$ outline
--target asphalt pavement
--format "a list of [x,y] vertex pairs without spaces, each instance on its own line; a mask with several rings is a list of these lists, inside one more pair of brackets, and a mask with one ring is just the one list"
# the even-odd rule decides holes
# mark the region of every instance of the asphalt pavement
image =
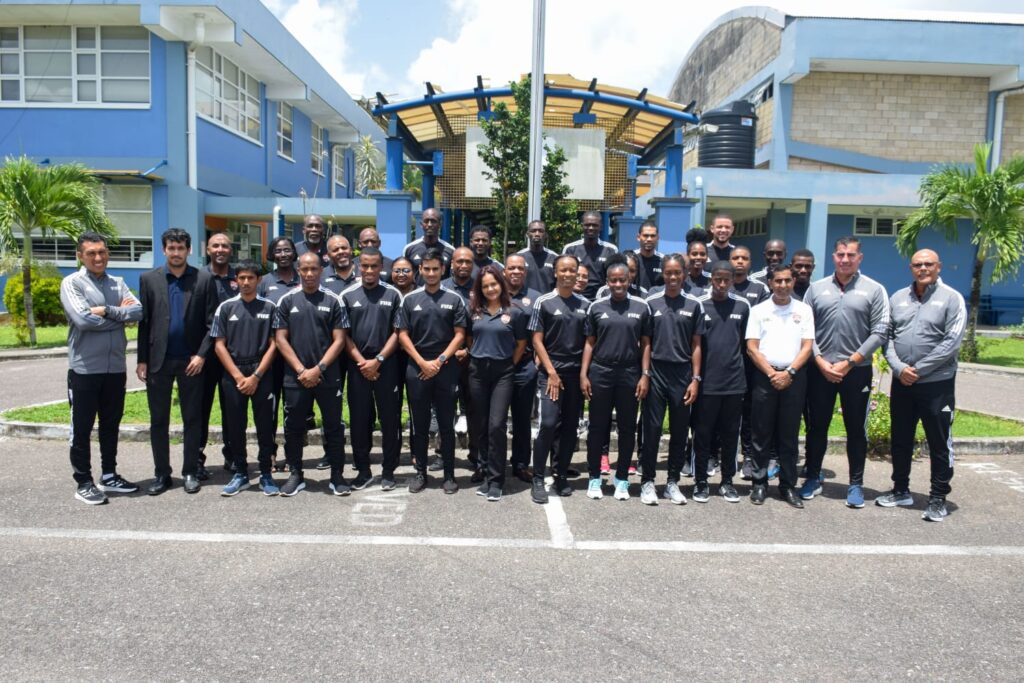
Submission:
[[[503,500],[492,504],[473,494],[466,469],[458,471],[463,490],[449,497],[434,486],[421,494],[371,488],[340,499],[327,493],[324,472],[307,471],[310,488],[293,498],[267,498],[254,489],[226,499],[218,494],[229,475],[222,471],[195,496],[177,487],[157,498],[128,494],[96,508],[75,501],[65,444],[3,438],[0,474],[0,648],[9,680],[130,679],[154,680],[286,678],[556,680],[635,679],[651,676],[749,680],[1019,680],[1024,664],[1024,534],[1019,520],[1024,496],[1024,460],[1005,456],[960,456],[947,521],[938,524],[921,521],[928,476],[924,463],[914,465],[914,509],[845,508],[845,458],[829,456],[825,467],[837,476],[800,512],[773,498],[761,507],[713,498],[706,504],[642,506],[636,495],[630,501],[586,500],[582,478],[573,496],[542,507],[532,503],[525,484],[511,480]],[[121,448],[120,471],[143,483],[153,470],[148,448],[130,443]],[[866,477],[869,500],[888,487],[889,463],[872,459]],[[180,464],[180,446],[174,446],[172,461]]]

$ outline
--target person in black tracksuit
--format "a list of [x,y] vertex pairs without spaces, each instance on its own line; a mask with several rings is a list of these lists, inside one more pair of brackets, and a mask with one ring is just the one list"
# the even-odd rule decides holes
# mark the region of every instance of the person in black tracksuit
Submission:
[[[467,348],[459,348],[455,354],[455,361],[459,368],[458,391],[459,416],[464,417],[468,450],[468,459],[474,466],[474,473],[471,479],[472,484],[482,482],[486,477],[486,463],[478,457],[478,447],[480,436],[477,432],[478,421],[475,406],[469,398],[469,356]],[[474,272],[473,251],[467,247],[459,247],[453,251],[451,259],[451,276],[441,281],[441,287],[457,294],[462,298],[464,305],[468,311],[474,280]],[[444,469],[440,459],[436,459],[429,467],[430,472]]]
[[537,389],[538,397],[539,431],[533,447],[533,472],[532,497],[535,503],[548,503],[548,494],[544,485],[544,474],[549,454],[557,442],[553,466],[555,492],[561,496],[569,496],[573,491],[566,478],[576,440],[578,419],[583,402],[580,387],[580,372],[585,335],[584,327],[587,310],[590,304],[583,296],[573,291],[578,271],[578,261],[573,255],[562,255],[555,262],[556,289],[535,300],[529,327],[537,360],[540,367]]
[[455,458],[455,400],[458,381],[458,364],[452,361],[452,356],[463,343],[467,321],[466,308],[460,295],[440,287],[444,261],[440,250],[428,250],[421,256],[419,269],[425,285],[404,298],[396,324],[399,331],[399,341],[409,358],[406,374],[406,382],[413,425],[413,454],[417,473],[409,483],[409,492],[418,493],[427,487],[427,449],[431,407],[436,411],[439,431],[444,482],[443,489],[446,494],[455,494],[459,488],[454,476]]
[[702,391],[698,400],[700,414],[696,424],[695,437],[696,464],[694,470],[695,484],[692,498],[698,502],[708,502],[709,495],[707,463],[712,456],[713,442],[716,436],[721,455],[721,483],[718,491],[729,502],[739,502],[739,496],[731,482],[736,470],[736,454],[743,398],[746,388],[746,381],[743,360],[745,345],[744,339],[750,308],[746,299],[732,292],[733,272],[730,263],[719,261],[711,267],[711,291],[700,299],[704,309],[706,327],[702,347],[703,373]]
[[666,410],[669,416],[668,472],[663,497],[675,504],[684,504],[686,500],[677,485],[686,453],[686,436],[690,426],[690,410],[699,393],[702,359],[701,338],[704,332],[704,311],[700,301],[682,291],[686,261],[679,253],[665,257],[659,271],[665,279],[665,288],[647,299],[652,314],[651,367],[651,386],[643,405],[642,422],[644,433],[641,461],[641,502],[653,506],[657,501],[654,485],[657,456]]
[[403,299],[397,289],[379,280],[383,264],[382,254],[375,247],[365,247],[360,255],[360,282],[354,283],[342,292],[341,300],[347,312],[351,326],[347,344],[347,352],[352,361],[348,365],[348,400],[354,465],[358,473],[351,486],[358,490],[365,488],[372,480],[370,468],[370,454],[375,411],[381,422],[382,460],[381,488],[388,491],[396,487],[395,474],[399,459],[401,395],[399,391],[398,362],[395,356],[399,346],[394,324]]
[[[206,268],[214,282],[219,304],[238,295],[238,286],[234,269],[230,264],[232,249],[230,237],[224,232],[210,235],[207,241],[207,254],[210,260]],[[197,473],[199,480],[207,480],[211,475],[205,466],[206,460],[205,449],[209,439],[209,424],[216,391],[224,375],[224,369],[218,357],[211,353],[203,369],[204,388],[203,397],[203,422],[200,449],[200,463]],[[222,454],[224,458],[224,470],[232,470],[230,451],[226,439],[226,431],[222,436]],[[223,420],[224,405],[223,397],[219,397],[218,401]]]
[[[414,264],[404,257],[398,257],[392,261],[390,282],[397,290],[403,299],[418,287],[415,282],[416,273]],[[395,355],[397,365],[398,381],[398,397],[400,413],[403,402],[407,402],[406,372],[408,365],[408,356],[399,342]],[[412,439],[411,414],[408,421],[409,445],[409,451],[411,455],[413,448]]]
[[330,463],[330,488],[335,495],[349,495],[352,489],[342,476],[344,460],[344,428],[341,422],[342,403],[340,370],[336,360],[344,350],[349,322],[344,308],[338,298],[321,286],[322,266],[318,255],[308,252],[299,258],[298,267],[301,286],[290,291],[281,298],[277,310],[278,328],[276,334],[276,342],[286,364],[284,391],[287,409],[285,415],[285,451],[291,475],[281,489],[281,495],[292,496],[305,488],[303,472],[303,440],[308,430],[306,421],[315,401],[321,413],[326,450]]
[[276,354],[274,331],[277,324],[275,303],[256,294],[260,273],[259,265],[246,260],[237,266],[235,273],[240,293],[220,304],[213,318],[210,335],[215,340],[215,351],[224,369],[219,390],[223,407],[223,427],[234,476],[221,494],[230,496],[249,486],[246,441],[248,410],[251,403],[258,444],[259,485],[267,496],[276,495],[281,491],[271,476],[275,437],[273,426],[277,408],[273,387],[272,365]]
[[[734,272],[732,291],[746,299],[751,308],[771,297],[771,293],[765,283],[751,279],[748,275],[752,260],[750,250],[745,246],[737,245],[732,248],[729,260]],[[750,480],[753,469],[753,453],[751,423],[751,393],[754,375],[758,372],[749,355],[744,353],[744,365],[747,383],[747,390],[744,397],[740,429],[740,447],[743,458],[741,473],[741,479]]]
[[512,397],[515,368],[525,350],[528,334],[528,316],[521,307],[512,305],[508,293],[508,288],[501,270],[492,265],[485,265],[480,270],[473,287],[467,332],[467,344],[470,357],[469,366],[469,398],[476,406],[477,431],[479,435],[479,459],[486,464],[487,478],[476,493],[491,501],[501,500],[507,457],[507,420]]
[[[298,274],[295,268],[296,253],[294,243],[288,237],[277,237],[268,244],[266,258],[275,264],[275,270],[264,275],[261,279],[257,288],[257,295],[271,301],[276,305],[287,292],[299,286]],[[275,357],[271,372],[276,405],[282,405],[285,370],[285,361],[279,352]],[[277,458],[278,449],[275,441],[274,456],[275,462],[274,469],[282,472],[286,467],[285,461]],[[278,424],[278,414],[276,410],[273,417],[273,429],[276,435]],[[309,429],[315,428],[315,424],[308,425]]]
[[525,259],[527,269],[526,280],[526,286],[542,294],[550,292],[555,286],[554,264],[559,254],[546,247],[548,234],[546,225],[543,221],[533,220],[527,226],[527,237],[529,246],[516,253]]
[[601,496],[600,461],[603,447],[609,440],[613,407],[616,415],[619,451],[614,482],[616,499],[629,500],[628,472],[634,446],[638,402],[646,396],[649,388],[651,319],[649,308],[644,300],[628,296],[629,276],[628,266],[620,255],[611,260],[606,270],[611,296],[594,302],[588,309],[585,322],[586,339],[580,376],[581,391],[590,402],[587,447],[589,476],[588,497],[598,500]]
[[[710,274],[705,271],[708,260],[708,248],[706,244],[700,237],[704,232],[699,230],[689,231],[700,233],[687,243],[688,275],[684,285],[685,292],[699,298],[710,290]],[[693,236],[688,233],[688,237]]]
[[[511,409],[512,432],[511,459],[513,475],[525,483],[532,483],[533,474],[530,470],[532,438],[532,422],[534,414],[537,384],[538,368],[533,351],[532,340],[528,338],[526,348],[515,369]],[[507,256],[504,273],[512,305],[525,311],[528,322],[531,315],[534,302],[540,297],[541,293],[526,286],[526,279],[528,268],[526,258],[518,254]]]

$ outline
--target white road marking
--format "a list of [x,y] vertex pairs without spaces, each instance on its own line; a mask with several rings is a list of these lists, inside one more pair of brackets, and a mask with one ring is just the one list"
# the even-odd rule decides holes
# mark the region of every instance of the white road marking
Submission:
[[0,538],[63,539],[93,541],[145,541],[149,542],[326,545],[452,547],[517,549],[544,549],[590,551],[640,551],[701,554],[816,555],[937,556],[969,557],[986,556],[1024,557],[1024,546],[890,545],[793,544],[722,543],[709,542],[566,541],[565,537],[555,540],[486,538],[277,534],[207,533],[85,529],[0,527]]
[[573,547],[575,543],[560,497],[556,495],[550,497],[549,502],[544,507],[551,536],[552,547],[565,549]]
[[989,462],[973,463],[965,463],[959,462],[956,467],[965,468],[976,473],[988,475],[994,482],[1002,484],[1019,493],[1024,493],[1024,477],[1012,470],[1004,469],[998,464]]

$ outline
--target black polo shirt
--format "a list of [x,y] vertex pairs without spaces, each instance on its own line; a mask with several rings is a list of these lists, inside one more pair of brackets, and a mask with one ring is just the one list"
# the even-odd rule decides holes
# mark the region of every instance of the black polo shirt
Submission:
[[257,295],[261,297],[266,298],[277,304],[284,295],[290,290],[300,286],[300,282],[296,271],[293,279],[287,280],[279,277],[276,271],[267,274],[262,277],[257,288]]
[[731,242],[727,243],[725,247],[719,247],[712,241],[707,244],[709,255],[709,266],[716,261],[729,261],[732,252],[735,247]]
[[683,289],[685,292],[699,298],[705,294],[709,293],[711,289],[711,280],[709,274],[702,273],[695,278],[689,276],[684,280]]
[[554,368],[559,371],[581,367],[582,362],[582,354],[585,338],[584,328],[587,310],[590,304],[583,296],[574,293],[567,299],[561,297],[556,290],[540,296],[534,303],[529,328],[533,332],[542,332],[545,348]]
[[651,310],[652,330],[652,359],[657,362],[683,364],[690,363],[692,358],[691,340],[695,334],[703,335],[705,328],[703,307],[695,297],[682,293],[674,297],[669,297],[662,291],[648,298],[647,303]]
[[[320,256],[322,267],[326,269],[330,266],[330,259],[327,250],[327,237],[324,237],[321,241],[318,249],[316,253]],[[311,251],[309,245],[303,240],[302,240],[295,243],[296,251],[296,264],[300,256]]]
[[218,306],[211,325],[210,338],[224,338],[228,350],[234,362],[258,362],[267,351],[270,338],[278,323],[276,316],[276,307],[272,301],[258,296],[250,302],[245,302],[239,295],[225,301]]
[[500,272],[504,272],[504,267],[502,263],[488,256],[485,260],[479,261],[474,260],[473,268],[471,274],[471,281],[475,281],[481,268],[488,265],[496,267]]
[[[289,330],[288,340],[303,366],[307,368],[313,368],[320,362],[329,346],[333,343],[333,331],[337,329],[348,329],[350,325],[346,311],[337,297],[322,287],[312,294],[307,294],[299,287],[290,291],[280,299],[277,309],[278,328]],[[340,380],[340,363],[336,362],[329,364],[323,378],[323,382],[337,384]],[[285,363],[284,383],[288,386],[298,386],[297,375],[289,364]]]
[[639,263],[639,268],[637,276],[637,280],[640,286],[648,290],[655,286],[664,285],[664,280],[662,274],[662,264],[664,256],[661,252],[655,251],[653,256],[648,257],[637,251]]
[[457,294],[462,298],[463,302],[467,307],[469,306],[474,280],[472,276],[465,284],[461,285],[455,282],[454,278],[450,277],[441,281],[441,287]]
[[209,263],[206,268],[214,282],[219,302],[221,303],[239,294],[236,274],[234,269],[229,265],[227,274],[223,276],[218,275],[214,273]]
[[607,367],[640,367],[640,352],[639,343],[642,336],[651,337],[651,321],[650,310],[645,301],[628,295],[623,301],[615,301],[611,298],[598,299],[589,307],[585,320],[584,332],[586,336],[596,337],[593,354],[593,361]]
[[745,336],[750,310],[747,300],[730,291],[727,297],[723,302],[715,302],[708,293],[699,299],[704,311],[705,331],[702,340],[702,392],[709,395],[743,394],[746,389],[744,358],[745,354]]
[[518,255],[523,256],[526,263],[526,274],[525,285],[541,293],[547,293],[553,290],[555,286],[554,264],[558,257],[557,253],[545,247],[543,251],[536,253],[527,248],[519,251]]
[[403,256],[411,261],[418,272],[423,256],[429,248],[435,248],[442,251],[443,262],[443,271],[446,276],[449,273],[450,265],[454,251],[454,247],[450,244],[440,239],[432,246],[427,246],[422,237],[406,245],[403,251]]
[[588,283],[583,295],[589,299],[596,299],[596,292],[606,280],[605,271],[608,258],[619,252],[617,247],[610,243],[598,240],[595,246],[588,248],[583,239],[565,245],[562,254],[570,254],[577,257],[581,264],[588,267]]
[[[645,299],[651,294],[646,288],[639,286],[635,281],[628,286],[627,294],[636,298]],[[601,287],[596,293],[595,300],[611,296],[611,292],[610,287],[606,284]]]
[[517,341],[528,339],[529,333],[528,327],[529,317],[521,307],[514,305],[509,308],[503,308],[493,316],[485,310],[471,315],[468,324],[467,335],[473,339],[469,354],[473,358],[495,360],[511,360]]
[[349,318],[350,326],[350,336],[355,346],[364,357],[373,358],[380,353],[395,327],[395,322],[403,298],[394,287],[385,283],[380,283],[371,289],[366,289],[361,282],[352,285],[342,292],[341,299]]
[[345,290],[357,282],[359,278],[359,271],[357,266],[354,266],[347,277],[343,277],[335,272],[333,268],[325,269],[321,278],[321,284],[327,289],[337,296],[339,296]]
[[770,298],[771,294],[767,287],[761,282],[748,279],[742,283],[734,283],[732,290],[746,299],[751,308],[756,305]]
[[[527,325],[532,314],[534,304],[541,295],[539,292],[528,287],[524,287],[514,294],[510,294],[510,298],[513,305],[519,307],[526,313]],[[528,343],[523,357],[520,362],[520,367],[533,357],[533,351],[532,342],[530,339],[531,335],[527,335]]]
[[466,329],[467,325],[467,310],[462,298],[457,294],[442,287],[432,294],[424,288],[418,288],[404,298],[396,322],[396,328],[406,330],[419,353],[424,359],[433,359],[445,351],[454,336],[454,327]]

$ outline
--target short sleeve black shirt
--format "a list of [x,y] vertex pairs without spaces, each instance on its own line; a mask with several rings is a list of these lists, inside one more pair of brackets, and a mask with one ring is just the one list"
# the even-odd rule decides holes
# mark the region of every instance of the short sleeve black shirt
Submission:
[[574,293],[567,299],[561,297],[555,290],[539,297],[534,303],[529,328],[532,332],[543,332],[544,346],[555,369],[559,371],[566,369],[579,368],[582,362],[582,352],[586,335],[584,329],[587,310],[590,304],[584,297]]
[[585,321],[585,334],[596,338],[593,355],[593,361],[607,367],[631,367],[640,365],[640,338],[651,336],[651,321],[650,310],[645,301],[628,295],[622,302],[609,298],[599,299],[589,306]]
[[454,281],[454,279],[449,277],[441,282],[441,287],[457,294],[461,297],[465,306],[469,306],[474,281],[472,277],[464,284],[460,285]]
[[321,279],[321,285],[337,296],[352,285],[356,283],[359,278],[359,271],[357,266],[354,265],[347,278],[337,273],[332,268],[324,270]]
[[704,334],[704,316],[702,304],[694,297],[681,293],[675,297],[670,297],[661,292],[648,298],[647,303],[651,310],[652,330],[652,358],[655,362],[685,364],[692,361],[692,336]]
[[745,333],[750,311],[750,307],[744,298],[730,292],[728,298],[721,302],[714,301],[709,294],[700,299],[704,312],[705,330],[702,349],[702,392],[709,395],[743,394],[746,389],[746,383],[744,363]]
[[[288,330],[288,341],[304,367],[309,368],[316,366],[333,341],[333,330],[346,329],[350,326],[347,314],[338,298],[322,287],[312,294],[307,294],[300,288],[291,290],[281,298],[277,310],[278,328]],[[328,366],[323,378],[324,383],[337,384],[340,380],[340,364],[336,362]],[[296,372],[286,362],[284,383],[288,386],[298,386]]]
[[750,306],[752,307],[768,299],[771,295],[767,287],[761,282],[748,279],[745,282],[734,284],[733,289],[736,293],[745,298]]
[[272,301],[258,296],[250,302],[245,302],[239,295],[225,301],[218,306],[211,325],[210,336],[214,338],[224,338],[227,349],[234,361],[257,362],[266,353],[272,332],[277,326],[276,307]]
[[435,358],[445,351],[455,334],[454,328],[467,328],[467,313],[465,304],[459,295],[443,288],[431,293],[424,288],[418,288],[404,298],[396,324],[397,329],[406,330],[420,355],[428,359]]
[[594,247],[588,247],[583,239],[567,244],[563,250],[563,254],[570,254],[576,256],[580,263],[588,267],[588,283],[583,295],[589,299],[594,299],[598,290],[605,281],[605,271],[608,258],[617,253],[618,249],[613,244],[599,240]]
[[239,294],[236,274],[233,268],[229,265],[227,274],[223,276],[218,275],[214,273],[210,265],[207,265],[206,268],[214,282],[215,287],[219,302],[223,302]]
[[473,359],[507,360],[512,359],[516,343],[527,338],[529,334],[527,313],[521,307],[513,305],[509,308],[503,309],[492,315],[486,311],[471,314],[467,333],[473,340],[470,355]]
[[640,287],[649,290],[653,287],[665,284],[662,274],[662,263],[664,255],[659,252],[655,251],[653,255],[649,257],[638,252],[639,263],[640,267],[638,271],[637,278]]
[[269,299],[276,304],[289,291],[300,285],[297,273],[292,279],[284,279],[280,277],[277,272],[272,272],[263,276],[257,288],[257,295],[261,297]]
[[555,287],[554,264],[558,257],[558,253],[546,248],[541,253],[535,253],[529,249],[519,250],[518,255],[523,256],[527,267],[525,285],[541,293],[548,293]]
[[345,289],[340,297],[349,318],[351,340],[362,356],[372,358],[380,353],[395,327],[395,321],[401,305],[402,297],[395,288],[384,283],[380,283],[372,289],[365,288],[360,282]]

